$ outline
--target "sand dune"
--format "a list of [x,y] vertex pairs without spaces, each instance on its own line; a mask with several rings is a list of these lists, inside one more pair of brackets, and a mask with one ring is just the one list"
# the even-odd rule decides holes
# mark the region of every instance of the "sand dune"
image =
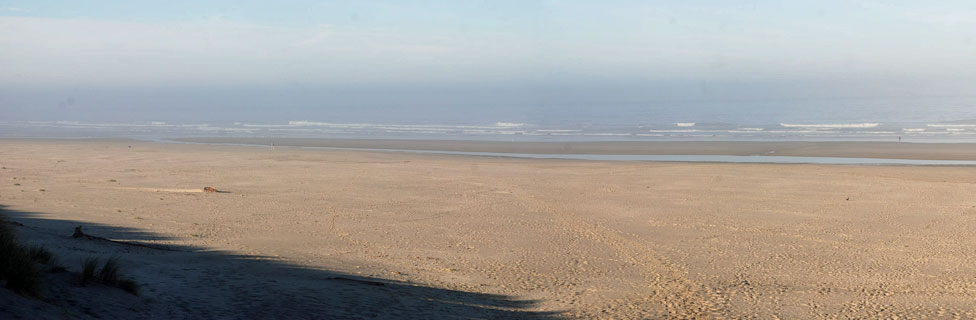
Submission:
[[[86,255],[120,254],[127,271],[142,283],[144,295],[135,300],[115,296],[91,312],[104,316],[123,312],[132,318],[159,315],[204,317],[262,311],[289,317],[570,318],[867,318],[974,317],[972,278],[976,275],[976,199],[976,172],[968,167],[934,167],[657,163],[483,158],[445,155],[288,149],[102,141],[0,140],[0,199],[28,241],[44,242],[62,256],[70,270]],[[67,235],[78,224],[104,238],[156,244],[178,250],[166,251],[108,243],[79,243]],[[149,190],[188,190],[211,185],[231,193],[153,192]],[[79,296],[74,288],[63,295]]]

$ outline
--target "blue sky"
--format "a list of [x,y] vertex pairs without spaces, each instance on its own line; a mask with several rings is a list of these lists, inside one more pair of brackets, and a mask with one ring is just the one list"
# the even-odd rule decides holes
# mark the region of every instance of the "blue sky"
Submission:
[[725,88],[751,88],[761,96],[763,83],[809,83],[813,95],[832,95],[830,86],[902,93],[906,87],[921,94],[966,93],[976,72],[976,5],[968,1],[551,1],[544,1],[134,1],[0,1],[0,90],[14,88],[72,87],[275,86],[286,84],[371,87],[532,86],[631,86],[684,83],[697,88],[706,85],[719,89],[689,92],[718,92]]
[[[291,1],[286,4],[246,1],[21,1],[2,1],[0,7],[5,32],[0,33],[4,47],[2,80],[9,81],[15,72],[27,82],[63,81],[128,82],[161,82],[172,81],[261,82],[263,77],[309,82],[329,82],[343,80],[393,82],[421,78],[436,82],[473,81],[501,81],[568,76],[584,78],[701,78],[716,79],[868,77],[950,77],[961,70],[974,71],[976,51],[976,7],[965,2],[929,4],[916,2],[840,1],[686,1],[678,2],[608,1]],[[141,71],[141,77],[124,76],[118,68]]]

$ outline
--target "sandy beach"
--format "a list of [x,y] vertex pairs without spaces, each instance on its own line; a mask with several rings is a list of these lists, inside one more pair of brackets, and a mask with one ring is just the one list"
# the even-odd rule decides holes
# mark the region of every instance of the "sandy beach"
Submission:
[[[118,256],[124,273],[142,286],[138,297],[110,288],[83,288],[71,285],[70,274],[53,275],[44,301],[3,293],[0,316],[67,318],[443,318],[447,319],[580,318],[974,318],[976,291],[976,169],[964,167],[672,163],[518,159],[427,154],[159,143],[119,140],[26,140],[0,139],[0,206],[24,241],[49,247],[70,272],[78,273],[83,258]],[[775,149],[775,155],[976,160],[976,144],[686,142],[554,143],[514,144],[497,142],[361,141],[319,140],[319,146],[502,152],[605,152],[641,154],[762,154]],[[72,230],[80,224],[87,233],[109,240],[72,239]],[[278,146],[311,144],[298,139],[275,139]],[[210,139],[206,142],[245,143],[249,141]],[[199,192],[207,185],[226,192]]]

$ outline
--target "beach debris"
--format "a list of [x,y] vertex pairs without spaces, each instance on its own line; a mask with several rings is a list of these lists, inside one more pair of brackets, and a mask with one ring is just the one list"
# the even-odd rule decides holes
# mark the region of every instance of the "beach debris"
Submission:
[[213,193],[219,192],[216,188],[209,186],[203,188],[204,192],[215,192]]
[[12,221],[6,221],[8,224],[16,226],[24,226],[23,224],[18,222]]
[[847,196],[846,201],[850,201],[850,197],[848,197]]
[[179,251],[165,246],[137,242],[123,241],[113,240],[101,237],[85,234],[82,230],[82,226],[80,225],[74,229],[73,238],[83,238],[88,240],[92,240],[109,242],[123,245],[132,246],[142,247],[151,249],[169,251]]
[[74,232],[72,236],[74,238],[79,238],[84,237],[89,238],[82,230],[82,226],[79,226],[74,229]]
[[376,286],[385,286],[385,283],[377,281],[374,281],[359,279],[345,277],[338,276],[334,277],[330,277],[326,279],[332,280],[345,281],[359,283],[367,285]]

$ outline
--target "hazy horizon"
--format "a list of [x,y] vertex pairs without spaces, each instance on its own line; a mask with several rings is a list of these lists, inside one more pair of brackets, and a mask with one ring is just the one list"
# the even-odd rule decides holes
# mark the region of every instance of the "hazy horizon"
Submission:
[[[826,108],[862,107],[857,101],[976,96],[970,87],[976,76],[976,6],[962,1],[925,4],[849,1],[729,4],[713,0],[678,4],[619,1],[592,3],[569,1],[487,2],[299,2],[286,7],[252,2],[172,2],[163,7],[125,2],[0,1],[0,112],[6,122],[27,120],[227,122],[242,121],[370,121],[449,122],[457,116],[483,118],[482,122],[513,121],[571,113],[574,118],[604,112],[603,117],[629,117],[614,110],[649,110],[661,113],[689,112],[692,122],[729,114],[768,111],[770,102],[780,102],[783,115],[819,100]],[[927,108],[939,102],[908,106],[874,102],[869,103],[879,114],[893,108]],[[762,110],[741,101],[762,102]]]

